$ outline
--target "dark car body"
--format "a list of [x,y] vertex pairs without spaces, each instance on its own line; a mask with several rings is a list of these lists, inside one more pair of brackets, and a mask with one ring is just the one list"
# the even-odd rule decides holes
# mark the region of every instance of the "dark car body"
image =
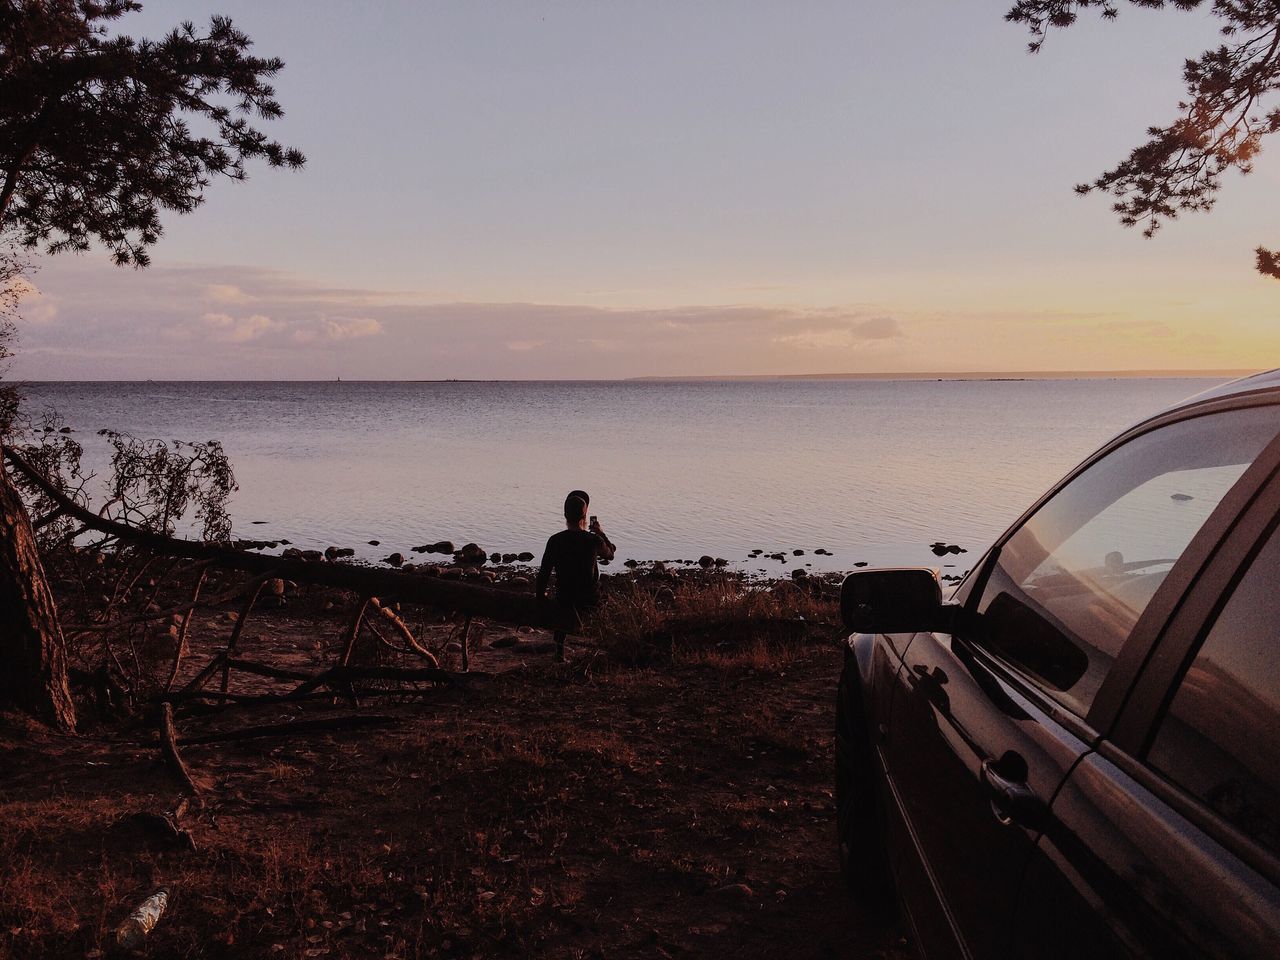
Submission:
[[846,624],[866,631],[849,635],[837,710],[837,791],[847,869],[866,889],[869,870],[890,875],[915,949],[928,959],[1021,957],[1280,958],[1280,370],[1216,388],[1135,426],[1104,446],[1027,511],[974,566],[946,603],[902,598],[926,585],[920,571],[866,571],[845,580]]

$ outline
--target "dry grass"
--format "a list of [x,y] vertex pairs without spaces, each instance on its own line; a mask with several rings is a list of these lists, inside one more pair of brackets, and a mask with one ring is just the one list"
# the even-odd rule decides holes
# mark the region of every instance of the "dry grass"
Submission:
[[756,584],[734,575],[718,574],[704,578],[680,580],[673,584],[642,580],[625,580],[612,584],[588,628],[604,648],[624,664],[639,665],[676,661],[726,669],[779,670],[795,658],[794,646],[816,638],[829,639],[835,632],[839,607],[829,593],[788,583]]

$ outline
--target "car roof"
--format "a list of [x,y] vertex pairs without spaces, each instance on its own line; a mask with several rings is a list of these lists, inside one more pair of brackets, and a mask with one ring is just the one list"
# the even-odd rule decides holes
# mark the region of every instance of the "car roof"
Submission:
[[1171,406],[1166,412],[1173,412],[1205,402],[1247,393],[1266,392],[1280,392],[1280,367],[1234,380],[1211,388]]

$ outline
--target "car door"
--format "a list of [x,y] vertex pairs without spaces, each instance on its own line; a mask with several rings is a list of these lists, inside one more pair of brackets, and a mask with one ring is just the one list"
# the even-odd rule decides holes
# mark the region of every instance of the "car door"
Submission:
[[1068,773],[1099,739],[1121,688],[1136,675],[1135,656],[1120,657],[1128,642],[1147,647],[1156,622],[1167,620],[1171,595],[1181,595],[1190,570],[1201,565],[1212,544],[1198,533],[1214,513],[1236,508],[1226,499],[1278,428],[1274,417],[1249,408],[1154,422],[1103,451],[1029,513],[989,554],[950,633],[919,634],[906,649],[892,700],[892,725],[882,745],[890,794],[918,862],[901,864],[898,873],[905,902],[926,957],[1008,957],[1013,947],[1013,919],[1025,868],[1050,818],[1052,800]]
[[1280,592],[1280,484],[1275,477],[1237,522],[1160,637],[1107,740],[1075,770],[1053,804],[1052,819],[1027,872],[1017,919],[1017,953],[1028,957],[1167,958],[1272,958],[1280,955]]

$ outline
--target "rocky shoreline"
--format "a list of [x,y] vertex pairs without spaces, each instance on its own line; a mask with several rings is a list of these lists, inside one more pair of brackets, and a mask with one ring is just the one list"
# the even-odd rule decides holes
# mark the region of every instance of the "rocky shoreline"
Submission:
[[[456,548],[452,541],[444,540],[409,548],[409,553],[422,556],[418,561],[397,550],[378,560],[359,558],[355,548],[331,545],[324,549],[298,549],[288,539],[268,540],[238,539],[232,544],[238,549],[270,551],[280,549],[282,557],[313,562],[348,562],[364,566],[388,565],[401,571],[454,580],[467,580],[527,588],[536,576],[538,557],[534,552],[489,552],[473,541]],[[700,557],[644,561],[627,558],[618,564],[624,571],[601,570],[605,579],[618,578],[629,580],[646,577],[660,580],[706,573],[719,573],[766,585],[775,581],[807,581],[814,584],[837,583],[852,570],[869,567],[869,561],[854,561],[848,570],[814,571],[804,557],[833,557],[828,548],[794,548],[770,551],[756,547],[738,561],[703,553]],[[940,559],[969,553],[958,545],[935,541],[927,546]],[[968,571],[955,563],[944,563],[939,573],[943,583],[958,583]],[[785,568],[789,563],[802,564],[791,568],[788,575],[763,569],[747,570],[741,564],[770,560]],[[382,546],[381,540],[369,540],[368,546]],[[600,561],[603,568],[613,567],[609,561]]]

